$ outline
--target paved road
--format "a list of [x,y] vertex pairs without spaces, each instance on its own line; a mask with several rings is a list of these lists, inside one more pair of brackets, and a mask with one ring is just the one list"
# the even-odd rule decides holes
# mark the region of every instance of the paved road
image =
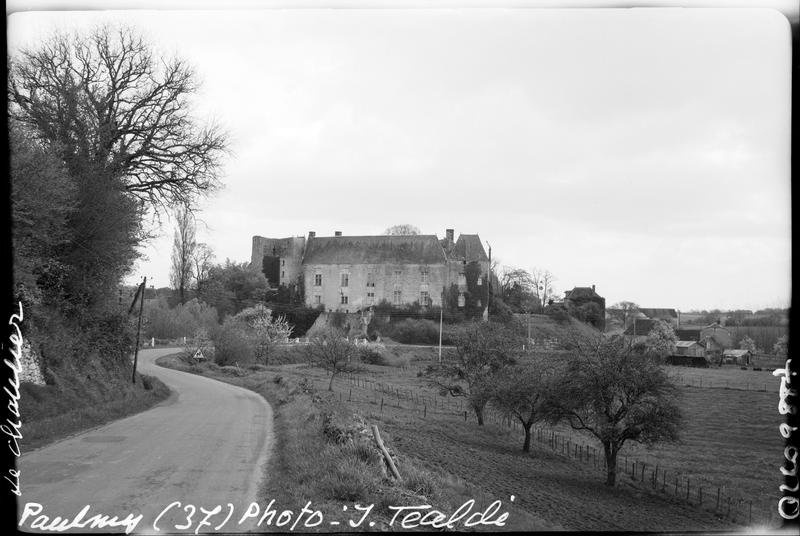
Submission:
[[[182,503],[168,509],[156,525],[161,532],[194,531],[204,514],[199,507],[209,510],[221,504],[221,511],[207,521],[212,525],[200,528],[200,532],[209,532],[224,521],[233,505],[233,514],[220,531],[227,532],[249,530],[252,526],[249,519],[241,525],[236,524],[254,500],[272,442],[272,410],[263,398],[250,391],[206,378],[159,367],[154,364],[156,358],[176,351],[172,348],[140,351],[139,370],[162,380],[173,392],[169,399],[152,409],[23,455],[18,462],[22,495],[19,501],[19,518],[30,512],[20,528],[27,531],[43,528],[41,516],[73,521],[87,504],[90,508],[83,517],[84,522],[99,514],[123,521],[126,517],[142,515],[133,532],[155,532],[153,524],[159,514],[176,500]],[[123,532],[126,526],[113,527],[107,524],[101,532]],[[83,528],[69,529],[75,532],[92,532],[90,523]],[[40,514],[30,502],[42,505]]]

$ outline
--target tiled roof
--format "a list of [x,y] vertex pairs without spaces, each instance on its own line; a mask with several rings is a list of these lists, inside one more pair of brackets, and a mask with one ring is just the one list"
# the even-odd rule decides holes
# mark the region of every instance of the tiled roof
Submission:
[[386,263],[409,264],[444,264],[446,260],[443,249],[435,235],[385,235],[383,236],[359,236],[315,237],[308,240],[303,263],[308,264],[379,264]]
[[676,347],[691,347],[692,345],[699,344],[698,341],[690,340],[680,340],[676,341]]
[[676,329],[675,333],[679,340],[688,341],[699,341],[701,338],[702,328],[699,327],[695,329],[693,328],[684,328]]

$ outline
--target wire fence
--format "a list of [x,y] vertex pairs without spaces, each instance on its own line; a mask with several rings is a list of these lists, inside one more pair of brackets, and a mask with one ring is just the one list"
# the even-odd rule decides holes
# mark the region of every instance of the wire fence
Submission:
[[[706,479],[684,473],[650,458],[646,460],[630,455],[619,455],[616,464],[616,479],[643,491],[671,498],[737,523],[748,525],[758,524],[770,525],[773,515],[746,498],[728,487],[711,483]],[[444,418],[466,422],[476,422],[476,415],[463,398],[454,398],[399,386],[351,373],[340,374],[345,383],[333,384],[340,401],[368,405],[381,413],[398,413],[403,416],[423,419]],[[574,461],[586,470],[607,475],[607,462],[602,451],[586,437],[546,427],[537,426],[531,429],[531,439],[557,455]],[[487,406],[483,415],[485,424],[492,424],[522,434],[524,430],[520,422]],[[315,388],[327,389],[327,381],[323,380],[317,386],[317,380],[309,378]]]

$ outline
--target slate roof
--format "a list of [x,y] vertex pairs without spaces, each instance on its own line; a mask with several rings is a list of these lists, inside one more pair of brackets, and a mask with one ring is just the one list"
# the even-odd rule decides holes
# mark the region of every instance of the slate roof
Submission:
[[639,308],[638,310],[645,315],[650,318],[664,318],[666,317],[677,318],[677,313],[675,309],[671,308]]
[[488,257],[482,245],[479,235],[475,234],[461,234],[452,249],[452,252],[448,252],[448,256],[450,260],[460,260],[468,262],[476,261],[481,262],[488,262]]
[[679,340],[675,343],[677,348],[683,347],[687,348],[699,343],[698,341],[690,340]]
[[436,235],[384,235],[382,236],[359,236],[315,237],[308,239],[303,264],[384,264],[444,264],[447,259]]
[[697,329],[691,328],[680,328],[675,330],[675,333],[678,339],[684,341],[700,341],[703,328],[698,327]]
[[590,287],[574,287],[573,290],[565,292],[565,299],[569,299],[573,300],[580,299],[596,299],[603,298],[594,290]]

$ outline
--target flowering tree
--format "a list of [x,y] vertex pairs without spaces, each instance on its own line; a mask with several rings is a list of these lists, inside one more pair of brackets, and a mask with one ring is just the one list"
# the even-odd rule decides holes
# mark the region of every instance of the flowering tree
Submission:
[[262,361],[268,365],[270,351],[273,345],[278,342],[285,342],[290,337],[294,327],[286,321],[285,314],[273,319],[271,310],[262,304],[244,309],[234,316],[234,320],[246,325],[246,331],[253,345],[253,349],[256,361]]
[[645,346],[647,354],[662,361],[666,357],[673,354],[676,347],[677,337],[672,327],[665,322],[657,320],[654,324],[645,341]]

